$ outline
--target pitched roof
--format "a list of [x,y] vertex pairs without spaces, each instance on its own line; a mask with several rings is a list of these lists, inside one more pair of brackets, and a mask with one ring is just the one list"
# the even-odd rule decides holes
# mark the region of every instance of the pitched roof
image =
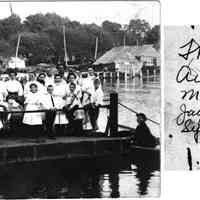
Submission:
[[103,63],[101,64],[116,62],[136,62],[135,56],[147,56],[159,58],[160,57],[159,52],[152,46],[154,45],[144,45],[140,46],[123,46],[115,47],[108,51],[102,56],[98,59],[96,61],[94,64],[98,64]]

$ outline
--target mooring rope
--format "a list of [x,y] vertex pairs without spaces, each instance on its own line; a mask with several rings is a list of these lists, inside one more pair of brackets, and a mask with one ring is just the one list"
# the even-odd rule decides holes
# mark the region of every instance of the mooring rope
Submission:
[[[138,112],[121,103],[119,101],[118,104],[130,111],[136,114],[138,114]],[[153,120],[149,118],[146,119],[152,122],[157,125],[160,125],[160,123]]]

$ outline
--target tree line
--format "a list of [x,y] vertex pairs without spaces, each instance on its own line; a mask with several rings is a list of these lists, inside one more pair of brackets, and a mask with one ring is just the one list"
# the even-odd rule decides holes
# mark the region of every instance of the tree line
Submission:
[[125,45],[148,44],[154,44],[156,48],[159,48],[160,32],[160,26],[158,25],[151,27],[147,21],[140,19],[132,19],[128,24],[123,26],[118,23],[106,20],[99,26],[94,23],[90,24],[82,24],[77,21],[72,21],[67,17],[62,17],[54,13],[49,13],[45,14],[37,13],[39,14],[29,15],[23,22],[18,15],[14,14],[6,18],[0,20],[0,56],[7,57],[15,55],[18,37],[19,33],[21,36],[19,51],[19,55],[23,55],[27,59],[28,65],[35,65],[39,63],[51,63],[56,64],[64,62],[63,28],[65,25],[66,46],[68,55],[71,62],[80,63],[86,62],[85,63],[94,61],[94,57],[96,38],[98,37],[98,57],[100,56],[113,47],[118,46]]

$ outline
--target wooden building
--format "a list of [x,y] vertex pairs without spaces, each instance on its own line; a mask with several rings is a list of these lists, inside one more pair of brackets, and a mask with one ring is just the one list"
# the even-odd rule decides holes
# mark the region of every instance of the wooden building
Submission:
[[141,72],[142,68],[148,68],[146,69],[152,68],[152,69],[160,67],[160,55],[158,51],[152,46],[154,45],[143,45],[139,46],[123,46],[115,47],[108,51],[95,62],[94,65],[105,64],[111,63],[115,63],[115,70],[120,72],[127,73],[131,76],[135,76],[136,74]]

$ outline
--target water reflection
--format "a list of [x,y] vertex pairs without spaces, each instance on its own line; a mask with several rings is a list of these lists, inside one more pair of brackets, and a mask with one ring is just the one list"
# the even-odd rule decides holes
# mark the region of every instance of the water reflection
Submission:
[[133,154],[122,158],[112,158],[82,161],[80,166],[80,161],[75,160],[67,161],[45,162],[32,165],[30,164],[26,164],[18,166],[8,167],[1,169],[0,184],[0,195],[4,198],[94,198],[109,197],[107,198],[130,197],[149,196],[152,192],[153,196],[159,196],[159,183],[160,179],[151,179],[157,171],[159,177],[159,164],[151,161],[147,162],[143,159],[139,161],[133,159]]

